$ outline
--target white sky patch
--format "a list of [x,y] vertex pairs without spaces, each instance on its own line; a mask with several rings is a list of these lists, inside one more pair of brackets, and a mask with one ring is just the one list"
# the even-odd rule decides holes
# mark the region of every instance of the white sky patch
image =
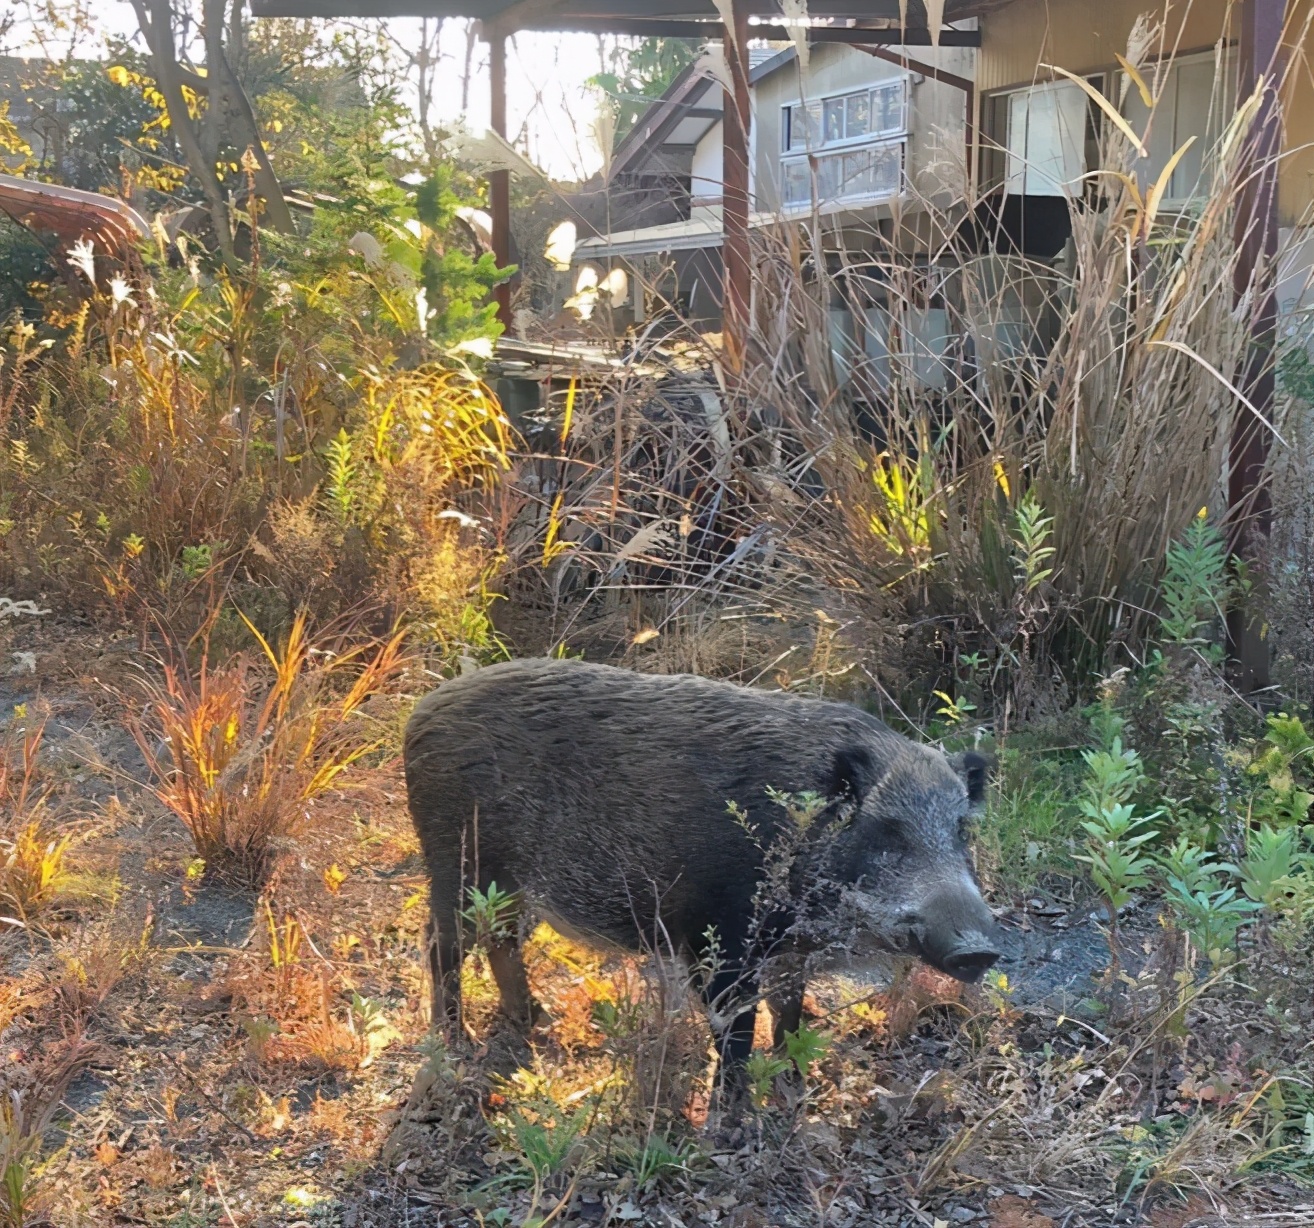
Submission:
[[[600,169],[603,155],[594,138],[594,124],[601,95],[585,82],[606,66],[604,46],[595,35],[535,33],[528,32],[517,35],[508,45],[508,139],[555,179],[580,181]],[[486,44],[476,43],[468,114],[462,117],[460,103],[464,29],[454,24],[452,29],[444,29],[441,49],[445,57],[435,85],[435,109],[440,122],[463,121],[472,132],[485,129],[489,121],[489,91]],[[389,23],[394,27],[405,24],[400,20]]]

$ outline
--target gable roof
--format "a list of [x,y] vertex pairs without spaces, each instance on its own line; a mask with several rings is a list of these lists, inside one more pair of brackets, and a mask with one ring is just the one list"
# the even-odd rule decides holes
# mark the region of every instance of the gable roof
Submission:
[[[676,77],[666,91],[647,108],[615,149],[610,168],[610,175],[633,169],[646,157],[652,157],[664,149],[685,150],[697,144],[723,117],[723,89],[704,59],[700,58],[689,65]],[[794,46],[749,46],[749,82],[751,86],[794,60],[796,53]]]

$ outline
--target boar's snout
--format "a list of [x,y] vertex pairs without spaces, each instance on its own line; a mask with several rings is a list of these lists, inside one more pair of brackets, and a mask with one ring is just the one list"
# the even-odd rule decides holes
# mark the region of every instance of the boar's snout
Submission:
[[964,887],[939,893],[928,901],[915,917],[910,919],[918,953],[927,963],[961,981],[977,983],[1001,956],[994,919],[976,889]]
[[974,983],[980,980],[1001,955],[989,938],[982,934],[972,934],[965,937],[939,961],[942,970],[957,979],[965,982]]

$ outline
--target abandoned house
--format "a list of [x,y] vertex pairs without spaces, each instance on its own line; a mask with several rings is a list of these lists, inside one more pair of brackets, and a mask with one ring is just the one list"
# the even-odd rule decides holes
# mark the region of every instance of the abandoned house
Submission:
[[[962,194],[974,51],[965,47],[925,48],[917,61],[887,50],[832,43],[812,45],[804,68],[792,43],[749,47],[751,104],[749,164],[750,227],[759,234],[794,221],[816,218],[824,230],[826,247],[856,260],[883,236],[913,243],[928,201],[943,207]],[[617,147],[609,169],[610,209],[605,232],[577,243],[575,265],[597,276],[619,265],[626,270],[627,302],[613,304],[612,327],[632,327],[667,310],[708,330],[720,327],[723,152],[721,75],[715,48],[684,71]],[[858,342],[849,304],[838,303],[831,314],[837,350]],[[933,365],[945,329],[931,306],[923,326],[924,364]]]

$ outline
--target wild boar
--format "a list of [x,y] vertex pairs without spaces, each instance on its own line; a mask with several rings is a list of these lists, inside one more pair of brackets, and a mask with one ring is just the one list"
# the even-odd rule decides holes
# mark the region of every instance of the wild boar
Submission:
[[988,762],[972,752],[953,757],[907,739],[853,705],[757,690],[694,676],[656,676],[569,660],[528,659],[493,665],[446,682],[418,703],[405,731],[404,755],[409,805],[431,879],[430,961],[436,1028],[459,1021],[461,959],[473,888],[513,893],[522,918],[518,933],[494,934],[487,953],[506,1013],[525,1026],[536,1016],[518,946],[529,918],[541,919],[576,940],[636,951],[661,947],[714,967],[705,987],[724,1061],[731,1069],[751,1053],[757,976],[772,958],[792,970],[775,990],[777,1033],[797,1026],[802,995],[802,957],[825,946],[909,952],[962,981],[978,980],[999,957],[993,918],[978,889],[969,848],[969,814],[983,800]]

